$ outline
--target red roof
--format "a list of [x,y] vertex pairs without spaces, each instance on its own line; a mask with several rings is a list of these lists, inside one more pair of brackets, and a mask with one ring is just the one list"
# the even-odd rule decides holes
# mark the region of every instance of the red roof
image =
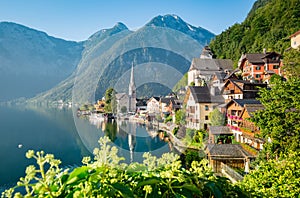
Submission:
[[291,35],[290,38],[295,36],[299,34],[300,34],[300,30],[298,30],[298,31]]

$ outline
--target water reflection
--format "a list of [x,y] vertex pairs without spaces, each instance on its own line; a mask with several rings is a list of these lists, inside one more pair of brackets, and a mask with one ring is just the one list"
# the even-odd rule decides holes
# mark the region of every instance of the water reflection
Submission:
[[[142,155],[146,152],[150,152],[152,154],[160,157],[163,153],[170,152],[172,149],[168,143],[164,141],[164,138],[160,138],[157,132],[157,129],[151,125],[142,124],[127,120],[108,120],[98,115],[90,115],[84,119],[80,118],[75,121],[77,128],[78,132],[87,148],[91,152],[97,146],[97,140],[105,135],[109,137],[112,141],[114,146],[116,146],[119,150],[119,155],[124,157],[126,162],[129,163],[134,161],[141,162],[143,161]],[[90,127],[85,125],[88,121]],[[84,125],[84,121],[86,122]]]

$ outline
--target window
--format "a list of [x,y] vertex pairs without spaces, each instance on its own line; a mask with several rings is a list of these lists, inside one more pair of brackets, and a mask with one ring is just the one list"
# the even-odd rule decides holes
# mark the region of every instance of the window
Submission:
[[273,69],[279,69],[279,65],[273,65]]
[[262,76],[260,74],[256,74],[255,76],[256,78],[260,78]]
[[205,111],[208,111],[209,109],[208,105],[205,105]]
[[256,70],[260,70],[262,68],[260,66],[256,66]]
[[208,116],[205,116],[205,120],[208,120],[209,119]]

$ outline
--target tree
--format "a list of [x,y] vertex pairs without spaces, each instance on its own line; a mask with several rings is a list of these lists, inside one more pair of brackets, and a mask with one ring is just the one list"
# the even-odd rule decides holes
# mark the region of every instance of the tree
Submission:
[[249,174],[245,176],[243,180],[239,185],[243,190],[244,192],[248,192],[248,197],[299,197],[300,191],[300,185],[299,181],[300,175],[300,158],[299,153],[291,152],[290,154],[283,156],[279,160],[273,159],[266,162],[260,162],[257,169],[253,171]]
[[184,109],[179,109],[181,110],[177,110],[175,113],[175,124],[181,125],[185,125],[185,117],[186,117]]
[[283,68],[286,73],[287,76],[290,77],[292,76],[300,78],[300,50],[299,48],[297,49],[293,49],[289,50],[284,53],[284,58],[283,60],[284,66]]
[[209,113],[209,117],[211,126],[223,126],[225,122],[225,115],[220,112],[216,107],[212,112]]
[[105,111],[108,113],[115,112],[115,108],[116,110],[115,105],[116,105],[115,98],[115,92],[113,88],[108,88],[105,93],[105,104],[106,102]]
[[259,93],[260,97],[257,99],[264,105],[265,109],[260,111],[256,112],[251,120],[256,123],[257,126],[260,127],[261,135],[264,139],[268,140],[264,146],[266,154],[266,156],[273,158],[290,151],[300,151],[300,141],[299,143],[300,135],[300,78],[296,77],[293,77],[285,81],[275,78],[271,89],[261,89]]

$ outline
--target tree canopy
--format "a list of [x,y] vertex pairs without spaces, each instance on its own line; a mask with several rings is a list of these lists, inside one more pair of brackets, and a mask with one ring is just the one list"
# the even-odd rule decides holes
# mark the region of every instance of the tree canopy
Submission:
[[290,43],[289,36],[300,29],[300,0],[259,0],[254,5],[244,22],[240,24],[235,24],[219,35],[210,43],[210,47],[217,58],[225,58],[232,59],[236,65],[240,57],[244,53],[254,53],[263,52],[264,48],[269,51],[275,51],[282,54],[289,47]]
[[300,151],[300,141],[299,143],[300,135],[300,78],[296,77],[291,77],[286,81],[280,80],[282,79],[275,78],[273,84],[271,84],[271,89],[261,89],[259,93],[260,97],[257,99],[264,105],[265,109],[258,112],[254,114],[254,118],[252,119],[260,128],[262,137],[268,140],[265,145],[265,150],[270,157],[291,151]]

